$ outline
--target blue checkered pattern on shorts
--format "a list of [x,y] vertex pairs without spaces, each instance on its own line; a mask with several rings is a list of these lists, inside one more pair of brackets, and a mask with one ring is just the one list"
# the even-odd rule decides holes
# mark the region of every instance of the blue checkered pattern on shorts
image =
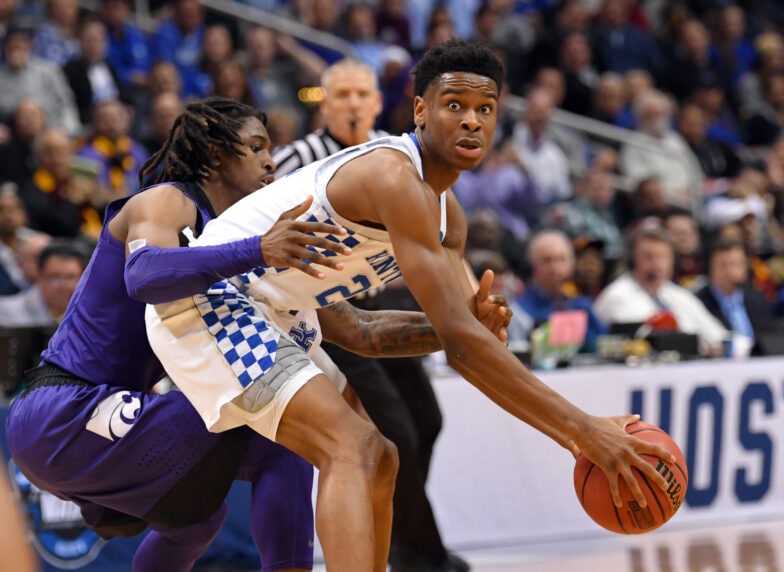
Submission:
[[194,296],[194,300],[208,330],[215,338],[219,349],[242,386],[245,387],[266,373],[274,363],[279,337],[278,332],[269,326],[263,316],[258,315],[245,296],[241,293],[228,281],[221,281],[210,287],[205,293]]

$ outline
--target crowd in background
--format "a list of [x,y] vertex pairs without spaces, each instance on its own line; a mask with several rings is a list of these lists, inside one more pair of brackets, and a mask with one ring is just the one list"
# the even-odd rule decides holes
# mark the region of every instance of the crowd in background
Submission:
[[[413,129],[411,69],[426,48],[455,36],[491,42],[507,64],[495,144],[478,170],[464,173],[452,188],[468,214],[469,232],[466,258],[477,272],[489,267],[498,273],[497,285],[519,310],[509,336],[524,340],[555,311],[578,309],[589,316],[584,350],[594,351],[597,337],[610,331],[611,323],[644,322],[666,310],[683,331],[699,335],[702,354],[721,355],[726,340],[737,334],[754,341],[784,313],[784,57],[784,5],[775,0],[379,0],[371,3],[329,0],[243,0],[247,3],[347,40],[358,58],[376,71],[384,105],[375,128],[397,135]],[[100,0],[94,13],[80,9],[77,0],[0,1],[0,296],[16,295],[35,284],[36,276],[22,270],[26,251],[39,252],[50,237],[90,245],[100,230],[103,208],[110,201],[139,191],[138,168],[165,140],[173,122],[188,101],[217,94],[255,105],[267,113],[274,146],[281,147],[324,125],[313,89],[325,68],[345,56],[337,51],[206,10],[197,0],[150,1],[156,25],[146,31],[137,26],[130,0]],[[620,138],[553,120],[558,109],[625,130]],[[513,95],[526,98],[523,108],[507,104]],[[619,304],[623,300],[642,299],[641,304]]]

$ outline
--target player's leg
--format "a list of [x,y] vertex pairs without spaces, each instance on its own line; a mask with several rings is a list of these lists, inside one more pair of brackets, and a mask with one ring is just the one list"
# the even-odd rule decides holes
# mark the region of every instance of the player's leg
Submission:
[[151,530],[140,545],[134,556],[132,567],[133,572],[147,572],[155,570],[170,572],[190,572],[198,559],[206,550],[217,535],[226,518],[228,511],[225,501],[218,510],[202,522],[188,526],[176,528],[152,523],[150,525]]
[[[397,469],[397,458],[394,446],[380,434],[373,424],[355,413],[326,376],[322,374],[314,377],[302,386],[290,400],[283,411],[277,428],[276,441],[302,456],[319,469],[316,515],[316,526],[324,551],[326,563],[331,570],[351,572],[384,571],[386,567],[394,482]],[[268,431],[267,423],[258,430]]]
[[261,556],[262,572],[302,572],[311,570],[313,566],[314,532],[312,496],[313,466],[301,457],[289,450],[258,435],[250,441],[241,472],[240,479],[251,481],[251,534]]

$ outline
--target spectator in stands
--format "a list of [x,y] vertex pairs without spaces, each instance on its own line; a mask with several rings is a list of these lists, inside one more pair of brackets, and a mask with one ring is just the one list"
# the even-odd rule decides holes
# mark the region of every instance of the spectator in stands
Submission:
[[471,39],[489,44],[493,43],[492,37],[495,29],[500,19],[500,13],[494,6],[492,2],[483,2],[477,11],[474,17],[474,30]]
[[165,92],[160,94],[153,100],[150,112],[150,117],[151,131],[149,136],[141,142],[147,151],[147,155],[151,155],[160,149],[168,138],[169,132],[176,119],[184,110],[184,104],[180,97],[176,93],[170,92]]
[[107,29],[108,46],[106,56],[107,62],[117,75],[124,86],[142,87],[147,85],[147,77],[151,64],[147,36],[132,22],[131,5],[131,0],[101,0],[100,15]]
[[[639,95],[656,87],[653,77],[647,71],[640,69],[627,71],[623,76],[626,84],[627,94],[627,100],[631,102],[635,101]],[[636,125],[634,117],[631,121]]]
[[24,239],[34,233],[27,226],[27,216],[22,202],[18,195],[16,183],[6,182],[0,185],[0,296],[14,294],[29,287],[30,283],[27,279],[19,263],[19,252]]
[[71,168],[74,167],[72,141],[65,132],[57,130],[48,130],[42,135],[38,152],[38,166],[29,185],[20,189],[20,194],[27,210],[31,228],[59,237],[75,237],[84,231],[90,235],[100,229],[100,215],[91,203],[94,194],[97,190],[97,170],[93,178],[80,176]]
[[583,311],[587,316],[587,329],[582,351],[594,352],[596,348],[597,336],[607,333],[607,328],[593,313],[591,299],[577,294],[571,283],[574,275],[575,254],[571,240],[561,231],[552,229],[539,232],[528,243],[528,260],[531,270],[531,278],[522,296],[517,299],[518,303],[537,325],[547,322],[553,312],[568,310]]
[[343,22],[343,28],[342,35],[352,44],[358,59],[373,68],[377,75],[381,75],[383,71],[384,57],[386,44],[378,37],[373,9],[369,4],[354,3],[347,6],[342,16]]
[[643,221],[647,219],[654,218],[662,222],[670,208],[665,199],[665,192],[659,179],[655,177],[641,179],[635,187],[631,195],[630,200],[631,211],[628,220],[624,220],[623,229],[634,228]]
[[536,44],[530,56],[535,65],[546,67],[556,67],[559,63],[560,47],[567,36],[574,33],[589,34],[590,10],[582,0],[566,0],[554,9],[551,25],[545,26],[539,31]]
[[567,111],[587,116],[591,114],[593,93],[599,81],[599,75],[593,64],[589,42],[585,34],[576,32],[568,35],[564,38],[560,51],[560,67],[564,73],[566,85],[566,94],[562,106]]
[[655,145],[642,147],[625,143],[621,150],[621,159],[622,171],[634,181],[638,181],[644,178],[657,177],[664,187],[668,204],[688,209],[697,216],[701,215],[703,205],[702,188],[703,175],[697,159],[681,136],[670,125],[673,114],[671,101],[661,92],[653,90],[642,94],[634,101],[634,108],[639,130],[655,139]]
[[46,5],[47,18],[36,29],[33,44],[33,51],[36,56],[61,66],[78,55],[79,51],[78,31],[79,23],[79,5],[77,0],[47,0]]
[[325,62],[318,56],[295,41],[289,36],[281,35],[262,27],[253,27],[245,34],[245,46],[247,54],[247,76],[256,105],[263,105],[265,109],[272,107],[281,107],[286,108],[297,114],[302,122],[310,118],[298,100],[297,91],[300,87],[316,85],[326,66]]
[[678,118],[678,131],[698,160],[702,172],[706,179],[729,178],[736,176],[740,172],[742,165],[741,159],[726,142],[708,137],[705,111],[699,106],[693,103],[687,103],[681,108]]
[[505,228],[497,214],[491,209],[485,208],[475,210],[468,215],[467,222],[468,229],[467,233],[466,252],[473,250],[492,250],[501,253],[507,261],[514,272],[521,277],[527,275],[528,269],[524,249],[520,247],[520,243],[509,230]]
[[33,31],[28,25],[20,24],[8,27],[3,43],[4,60],[0,66],[0,116],[9,117],[22,99],[31,98],[37,99],[45,110],[47,124],[50,128],[61,129],[74,136],[79,134],[82,128],[72,94],[61,69],[56,65],[31,55],[32,36]]
[[197,0],[172,0],[173,16],[161,22],[150,39],[151,61],[169,61],[175,65],[182,80],[183,97],[203,98],[210,90],[209,79],[200,68],[205,33],[204,12],[203,8]]
[[212,95],[220,96],[239,101],[247,105],[255,106],[256,104],[249,84],[246,75],[244,67],[238,62],[233,60],[222,63],[217,69],[212,79],[213,86]]
[[[761,292],[755,289],[748,279],[748,264],[747,255],[743,244],[735,241],[720,240],[711,246],[708,260],[709,282],[698,291],[697,295],[711,314],[715,317],[735,336],[743,336],[748,342],[748,347],[752,348],[760,333],[772,327],[772,307]],[[759,354],[761,349],[757,345],[751,352]]]
[[40,254],[38,265],[39,272],[34,284],[24,291],[8,296],[0,296],[0,327],[16,328],[21,327],[41,327],[56,326],[64,315],[70,299],[89,259],[89,253],[84,251],[84,247],[80,244],[65,240],[51,242]]
[[737,91],[739,101],[738,106],[742,118],[752,115],[764,105],[763,84],[772,75],[784,72],[784,39],[779,33],[770,31],[760,34],[754,42],[757,53],[757,59],[754,66],[740,78]]
[[663,230],[653,227],[642,227],[630,240],[630,270],[609,284],[594,302],[594,310],[599,318],[607,324],[642,323],[664,312],[671,314],[677,323],[678,331],[699,336],[700,352],[704,355],[721,355],[723,351],[722,345],[729,333],[718,320],[711,315],[699,299],[691,292],[672,282],[674,267],[674,251],[669,235]]
[[[567,157],[570,173],[583,173],[587,167],[587,157],[590,152],[589,142],[585,134],[569,126],[551,120],[547,127],[547,135],[554,141]],[[563,106],[566,94],[566,86],[564,74],[557,68],[544,67],[539,70],[530,86],[531,92],[541,88],[551,93],[554,108],[559,108]],[[500,120],[504,123],[503,133],[497,129],[496,138],[503,138],[505,133],[511,133],[517,116],[505,117],[510,114],[503,109],[499,111],[506,116]]]
[[698,223],[688,210],[673,208],[668,211],[663,218],[663,227],[672,239],[675,257],[672,281],[685,288],[694,291],[703,283],[706,266],[705,261],[705,253]]
[[782,137],[784,124],[784,73],[775,73],[768,76],[762,83],[763,102],[757,110],[749,113],[743,127],[744,131],[744,142],[749,146],[768,146],[778,139]]
[[[600,76],[593,95],[591,116],[596,119],[618,127],[629,129],[634,127],[635,121],[628,104],[627,86],[623,76],[612,72],[606,72]],[[613,141],[606,142],[617,148],[619,143]]]
[[29,185],[37,165],[36,148],[46,127],[46,119],[44,110],[37,100],[30,98],[26,98],[19,101],[14,113],[11,125],[11,136],[8,141],[0,145],[0,181],[12,181],[21,187]]
[[397,45],[409,51],[411,47],[411,27],[406,8],[406,2],[401,0],[381,0],[376,11],[375,18],[376,28],[378,36],[383,42],[389,45]]
[[606,285],[610,267],[606,262],[604,255],[604,245],[603,241],[580,236],[573,240],[573,246],[575,254],[575,261],[573,277],[573,281],[577,294],[594,301]]
[[[511,92],[520,94],[524,92],[525,84],[533,74],[537,66],[535,61],[528,56],[535,46],[537,35],[536,19],[517,12],[516,2],[502,1],[496,1],[492,3],[498,14],[498,22],[493,30],[492,43],[502,54],[506,69],[506,78]],[[454,37],[467,37],[471,31],[466,31],[466,26],[459,21],[463,14],[468,15],[465,10],[459,10],[459,6],[466,3],[452,0],[449,4],[457,9],[450,10],[451,20],[454,25]],[[473,4],[475,13],[480,3],[476,0],[468,0],[468,3]],[[461,17],[457,17],[458,12]]]
[[[291,19],[306,25],[316,30],[330,34],[336,34],[338,30],[339,11],[341,7],[341,3],[330,0],[303,0],[291,2],[284,9],[284,13]],[[327,65],[333,64],[345,57],[343,53],[331,48],[305,40],[299,40],[299,44],[314,54]],[[416,3],[408,2],[409,7]]]
[[101,193],[93,198],[93,205],[101,209],[112,200],[134,194],[138,189],[138,175],[139,169],[149,156],[147,150],[137,141],[130,137],[131,111],[126,105],[117,100],[107,100],[97,105],[94,112],[94,119],[90,135],[76,155],[95,161],[100,165],[99,180]]
[[90,125],[93,120],[93,110],[100,104],[108,100],[126,99],[127,95],[118,75],[106,59],[108,46],[107,42],[105,25],[99,20],[90,18],[84,21],[80,28],[79,35],[80,51],[77,57],[70,60],[63,66],[63,70],[73,94],[78,109],[81,122],[85,125]]
[[756,52],[753,44],[747,35],[746,24],[746,17],[744,11],[740,6],[732,4],[726,4],[719,9],[718,24],[713,35],[713,43],[711,47],[711,59],[719,65],[729,70],[733,87],[738,84],[739,78],[751,69],[756,58]]
[[228,27],[223,24],[219,23],[207,26],[205,30],[200,66],[202,73],[206,75],[210,84],[210,89],[214,90],[214,82],[222,67],[235,59],[235,49],[232,37]]
[[697,87],[700,79],[706,72],[713,74],[724,89],[730,89],[729,74],[711,59],[710,36],[709,32],[703,23],[697,19],[690,19],[683,23],[680,28],[676,44],[670,47],[667,69],[664,79],[664,86],[680,101],[684,101],[692,96]]
[[537,224],[539,209],[536,189],[533,182],[520,167],[516,154],[507,148],[490,150],[478,169],[471,171],[464,171],[452,187],[459,201],[468,215],[479,209],[490,209],[494,211],[505,228],[521,243],[527,239],[531,228]]
[[20,241],[17,259],[19,266],[22,271],[28,287],[36,281],[39,273],[38,264],[40,255],[44,248],[50,244],[53,239],[50,235],[42,232],[33,231],[23,235]]
[[534,182],[538,201],[543,206],[570,198],[574,192],[569,177],[569,166],[565,154],[549,136],[547,130],[554,107],[552,93],[543,89],[537,89],[528,94],[526,107],[520,119],[515,125],[509,142],[527,176]]
[[152,128],[150,121],[152,103],[158,96],[164,93],[173,93],[182,98],[182,83],[176,67],[170,62],[157,62],[152,66],[148,75],[148,85],[143,89],[133,90],[134,112],[132,131],[134,137],[141,140],[149,137]]
[[725,90],[714,73],[706,72],[700,76],[692,96],[692,101],[704,111],[707,123],[706,130],[708,138],[726,143],[732,148],[736,148],[742,141],[742,135],[739,121],[729,103],[729,98],[724,94],[732,94],[733,90]]
[[628,2],[624,0],[603,0],[594,28],[594,45],[597,55],[599,68],[605,71],[611,71],[623,73],[633,69],[644,69],[654,77],[659,77],[663,70],[663,59],[658,47],[646,30],[632,24],[629,20]]
[[620,258],[624,249],[623,240],[619,229],[609,209],[615,194],[611,176],[606,171],[592,170],[587,172],[578,184],[576,196],[573,200],[555,205],[545,212],[540,222],[541,227],[560,229],[572,239],[581,236],[602,240],[605,245],[604,255],[613,261]]

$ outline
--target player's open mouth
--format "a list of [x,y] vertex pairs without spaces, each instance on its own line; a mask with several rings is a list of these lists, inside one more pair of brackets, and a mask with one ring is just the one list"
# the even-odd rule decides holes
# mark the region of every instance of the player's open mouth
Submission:
[[456,148],[461,155],[472,158],[480,157],[482,150],[482,146],[480,141],[473,139],[459,139],[456,144]]
[[275,179],[274,175],[269,175],[261,179],[260,183],[260,187],[264,187],[272,183]]

